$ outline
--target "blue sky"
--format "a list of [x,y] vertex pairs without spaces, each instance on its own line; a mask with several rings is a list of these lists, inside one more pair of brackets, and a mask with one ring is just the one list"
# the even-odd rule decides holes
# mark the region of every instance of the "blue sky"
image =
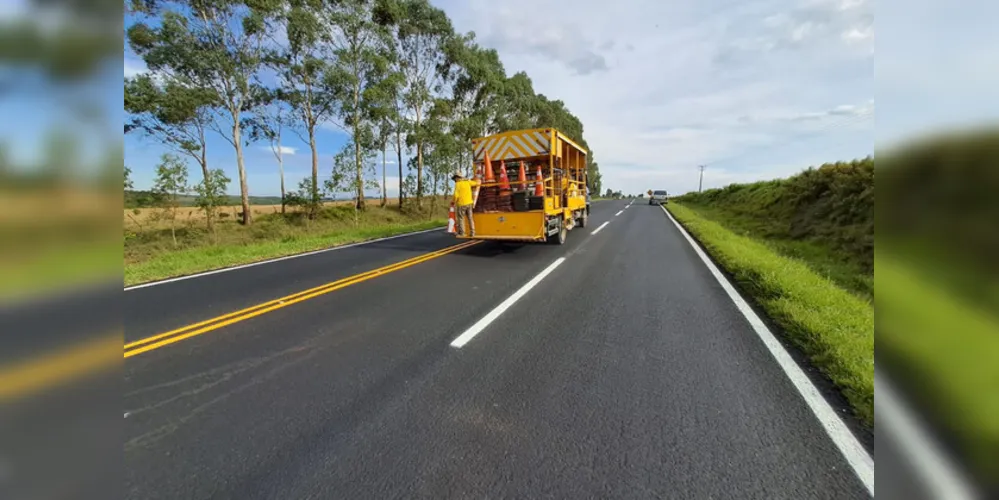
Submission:
[[[459,31],[476,31],[479,42],[497,50],[509,74],[526,70],[538,92],[563,101],[583,122],[586,136],[601,166],[605,186],[631,194],[661,188],[677,193],[697,189],[698,164],[706,164],[705,187],[788,176],[810,165],[872,155],[876,141],[887,142],[945,123],[966,123],[970,120],[997,116],[995,93],[987,91],[997,80],[993,62],[999,46],[980,43],[990,31],[985,21],[999,14],[991,2],[982,2],[976,10],[946,8],[941,2],[885,0],[899,16],[884,16],[883,26],[894,35],[891,43],[883,44],[877,89],[875,83],[873,0],[757,0],[691,1],[633,0],[615,3],[611,10],[600,0],[576,0],[571,6],[525,0],[436,0],[432,2],[446,11]],[[248,147],[246,162],[252,194],[270,195],[278,193],[277,169],[272,154],[262,145]],[[126,164],[133,168],[139,188],[149,185],[152,169],[164,149],[152,142],[126,137]],[[298,138],[290,135],[283,144],[292,154],[286,157],[287,178],[290,186],[309,173],[308,149]],[[332,156],[344,144],[345,137],[331,128],[320,131],[321,172],[328,172]],[[212,167],[222,167],[236,180],[234,156],[228,143],[214,137],[209,145]],[[947,37],[947,52],[924,27],[939,24],[942,33],[966,33]],[[144,70],[142,63],[125,51],[124,71],[127,76]],[[891,115],[882,115],[876,135],[874,128],[875,97],[881,105],[891,104]],[[944,105],[930,106],[930,96]],[[960,57],[948,56],[961,46]],[[949,68],[944,74],[933,66]]]

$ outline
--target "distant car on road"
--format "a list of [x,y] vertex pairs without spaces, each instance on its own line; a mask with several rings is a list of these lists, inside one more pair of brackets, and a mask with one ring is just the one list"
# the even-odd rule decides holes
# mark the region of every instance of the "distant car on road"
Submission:
[[649,200],[649,205],[656,205],[667,204],[668,202],[667,192],[663,190],[656,190],[651,193]]

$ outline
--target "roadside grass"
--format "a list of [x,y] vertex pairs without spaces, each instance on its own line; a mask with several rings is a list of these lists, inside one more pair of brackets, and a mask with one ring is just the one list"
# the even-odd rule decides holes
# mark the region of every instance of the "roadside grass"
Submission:
[[703,217],[719,223],[729,230],[764,243],[774,251],[784,256],[800,260],[817,273],[827,278],[843,288],[868,301],[873,300],[874,290],[874,279],[873,272],[865,269],[858,259],[832,248],[827,244],[809,239],[793,239],[787,236],[780,222],[768,217],[756,217],[726,209],[686,202],[680,204],[695,211]]
[[124,250],[124,282],[125,286],[217,269],[411,232],[446,226],[446,213],[439,206],[433,218],[426,212],[401,211],[398,207],[369,207],[366,211],[356,212],[350,206],[325,207],[316,219],[308,220],[304,213],[266,214],[259,216],[251,227],[245,227],[233,221],[221,221],[217,223],[215,233],[209,233],[203,226],[187,224],[177,229],[178,242],[174,244],[170,230],[160,228],[138,232],[126,230]]
[[0,275],[5,276],[0,282],[0,302],[37,296],[53,291],[102,282],[108,283],[113,282],[120,271],[118,264],[118,256],[121,248],[119,242],[103,239],[98,241],[68,241],[58,245],[47,245],[41,248],[32,248],[30,253],[20,251],[14,254],[0,253]]
[[0,303],[15,302],[84,286],[113,282],[121,272],[119,261],[122,244],[115,239],[114,213],[120,205],[120,199],[102,190],[84,186],[20,186],[0,185],[0,199],[4,208],[0,212],[0,278]]
[[962,293],[970,281],[942,278],[941,267],[960,275],[967,271],[953,260],[938,260],[939,253],[915,251],[913,244],[892,241],[880,244],[874,256],[880,279],[877,286],[878,329],[877,338],[880,361],[890,369],[894,379],[931,419],[949,431],[959,452],[978,475],[999,487],[994,474],[999,468],[999,364],[999,316],[994,308],[994,302],[980,300],[980,295]]
[[872,303],[838,286],[836,282],[820,274],[801,260],[780,254],[765,243],[734,232],[675,201],[665,207],[705,248],[720,265],[730,273],[741,288],[751,296],[782,329],[787,339],[809,356],[810,360],[841,390],[860,420],[868,426],[874,426],[874,312]]

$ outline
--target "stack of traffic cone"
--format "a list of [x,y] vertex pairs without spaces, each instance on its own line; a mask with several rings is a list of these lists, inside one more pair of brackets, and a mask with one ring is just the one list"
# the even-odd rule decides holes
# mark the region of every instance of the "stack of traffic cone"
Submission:
[[528,197],[528,210],[543,210],[545,207],[544,197],[545,193],[544,184],[544,179],[541,166],[538,164],[534,178],[534,189],[533,196]]
[[499,194],[497,202],[497,210],[502,211],[513,211],[511,194],[512,193],[506,166],[501,160],[499,178]]
[[523,161],[520,161],[519,164],[518,179],[519,189],[523,191],[527,191],[527,182],[525,169]]
[[488,154],[486,154],[483,167],[484,175],[483,183],[488,185],[481,188],[479,199],[477,203],[481,210],[485,212],[497,211],[498,193],[498,188],[495,186],[487,186],[495,182],[494,172]]

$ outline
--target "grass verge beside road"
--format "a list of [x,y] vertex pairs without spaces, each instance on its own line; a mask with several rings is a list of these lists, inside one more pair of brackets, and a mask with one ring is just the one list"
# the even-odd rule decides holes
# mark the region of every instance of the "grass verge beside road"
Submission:
[[920,254],[910,245],[890,241],[882,244],[876,252],[875,260],[879,275],[876,302],[879,309],[878,342],[882,367],[891,368],[894,378],[934,424],[940,424],[953,435],[953,444],[968,461],[972,470],[994,488],[999,488],[999,482],[994,474],[999,466],[999,367],[995,360],[999,352],[999,317],[990,304],[977,302],[960,293],[962,286],[940,280],[941,271],[959,275],[965,270],[957,259],[927,259],[922,261],[912,256]]
[[[199,227],[188,225],[178,230],[178,243],[174,244],[169,228],[126,234],[124,254],[124,282],[126,286],[213,270],[359,242],[444,226],[448,221],[444,218],[428,219],[426,215],[402,213],[398,209],[373,207],[355,215],[350,207],[332,207],[324,210],[316,220],[308,221],[301,213],[276,214],[259,217],[253,226],[247,228],[231,221],[218,224],[214,235]],[[444,215],[438,208],[438,215]]]
[[856,415],[868,426],[873,426],[874,414],[874,314],[873,305],[819,274],[802,261],[781,255],[761,241],[737,234],[691,209],[674,202],[665,207],[704,247],[715,260],[732,275],[737,284],[783,329],[786,338],[803,351],[810,359],[842,392],[853,408]]

